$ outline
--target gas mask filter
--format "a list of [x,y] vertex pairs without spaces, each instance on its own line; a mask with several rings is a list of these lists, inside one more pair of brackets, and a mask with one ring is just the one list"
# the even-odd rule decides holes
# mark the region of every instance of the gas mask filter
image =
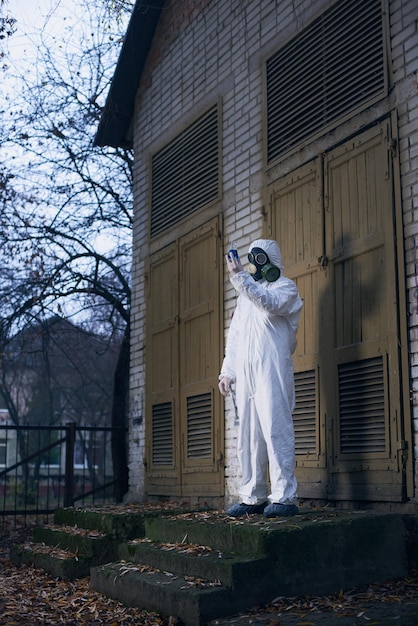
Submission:
[[279,268],[271,263],[267,254],[260,248],[254,246],[248,254],[248,258],[250,265],[249,271],[255,280],[257,281],[264,278],[269,282],[274,282],[279,278],[281,273]]

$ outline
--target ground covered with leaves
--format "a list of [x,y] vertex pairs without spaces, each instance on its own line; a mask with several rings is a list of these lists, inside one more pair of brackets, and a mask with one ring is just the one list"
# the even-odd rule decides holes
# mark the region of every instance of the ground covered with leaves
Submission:
[[88,577],[72,581],[66,581],[55,578],[46,572],[28,565],[16,565],[8,559],[11,543],[24,543],[31,538],[31,528],[26,526],[14,526],[0,528],[0,624],[6,626],[30,625],[37,626],[57,626],[63,624],[67,626],[150,626],[159,625],[168,626],[168,620],[164,620],[160,615],[136,608],[129,608],[90,589]]
[[[42,570],[25,565],[16,565],[9,560],[9,548],[12,543],[25,543],[31,536],[31,526],[13,525],[0,529],[0,625],[15,626],[29,624],[33,626],[55,626],[62,624],[69,626],[158,626],[174,626],[179,623],[173,618],[164,618],[158,614],[135,608],[126,607],[117,601],[105,597],[89,588],[89,577],[73,581],[60,580]],[[260,626],[308,626],[320,624],[347,626],[366,624],[384,626],[418,626],[418,571],[405,579],[372,585],[325,597],[277,598],[267,607],[256,607],[251,611],[223,619],[213,620],[208,626],[244,625],[249,624]]]

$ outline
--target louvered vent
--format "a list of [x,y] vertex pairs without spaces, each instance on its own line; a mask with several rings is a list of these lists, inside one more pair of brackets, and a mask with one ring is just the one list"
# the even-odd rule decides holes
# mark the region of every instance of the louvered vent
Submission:
[[210,458],[212,453],[212,402],[211,393],[187,397],[187,454],[189,459],[206,458]]
[[374,358],[340,365],[338,369],[339,388],[340,424],[340,445],[342,453],[372,453],[385,451],[385,409],[383,363],[382,357]]
[[219,190],[219,144],[218,121],[218,107],[216,106],[203,116],[153,157],[152,162],[152,194],[151,217],[151,236],[154,236],[171,227],[190,214],[217,198]]
[[382,17],[380,0],[347,0],[337,2],[276,54],[267,61],[268,158],[270,162],[289,149],[319,132],[323,132],[348,113],[365,106],[378,96],[384,97],[386,88]]
[[152,410],[152,460],[154,465],[171,465],[173,461],[173,440],[172,417],[172,404],[169,402],[153,405]]
[[295,373],[295,388],[296,398],[295,409],[293,413],[293,418],[295,433],[295,447],[296,455],[316,454],[316,393],[315,370],[308,371]]

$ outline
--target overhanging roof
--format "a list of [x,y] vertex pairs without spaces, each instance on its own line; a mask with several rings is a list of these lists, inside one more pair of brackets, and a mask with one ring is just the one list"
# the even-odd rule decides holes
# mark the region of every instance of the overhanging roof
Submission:
[[115,71],[93,144],[99,146],[132,147],[132,138],[130,132],[136,93],[159,18],[165,0],[148,0],[148,2],[137,0],[135,4]]

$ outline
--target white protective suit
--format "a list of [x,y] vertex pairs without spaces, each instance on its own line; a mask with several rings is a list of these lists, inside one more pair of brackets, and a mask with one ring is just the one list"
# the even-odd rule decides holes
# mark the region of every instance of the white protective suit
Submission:
[[[294,375],[292,356],[296,346],[296,335],[302,303],[295,282],[284,276],[280,249],[276,241],[259,239],[253,242],[250,248],[259,247],[267,253],[271,263],[279,267],[282,275],[273,283],[264,279],[257,281],[246,271],[241,271],[229,277],[239,296],[228,334],[225,357],[221,369],[220,378],[227,377],[236,383],[236,403],[239,420],[238,454],[242,472],[242,480],[239,494],[241,503],[253,505],[263,503],[268,499],[271,503],[292,504],[297,496],[297,482],[294,475],[295,457],[294,431],[292,417],[295,402]],[[268,496],[267,481],[267,468],[270,475],[271,492]]]

